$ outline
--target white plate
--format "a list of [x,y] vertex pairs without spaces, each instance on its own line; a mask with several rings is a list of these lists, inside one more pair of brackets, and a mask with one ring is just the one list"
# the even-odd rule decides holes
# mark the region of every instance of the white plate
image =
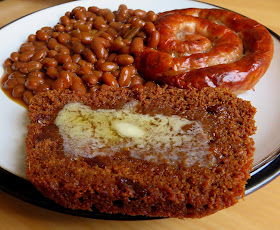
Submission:
[[[254,169],[251,175],[258,173],[279,156],[280,136],[279,132],[280,122],[280,92],[279,87],[280,83],[280,79],[279,75],[280,71],[280,42],[279,37],[273,33],[274,44],[275,46],[274,56],[270,67],[266,73],[254,89],[239,96],[242,98],[248,100],[257,108],[257,113],[255,117],[258,130],[254,137],[256,148],[254,164]],[[67,11],[71,11],[74,7],[82,5],[86,7],[95,5],[101,8],[109,8],[115,11],[120,4],[126,4],[128,8],[137,9],[152,10],[158,12],[175,9],[194,7],[199,8],[214,8],[215,6],[194,1],[180,0],[173,1],[172,3],[168,0],[156,0],[152,1],[148,0],[135,1],[121,0],[103,0],[101,1],[75,1],[42,10],[26,16],[5,26],[0,29],[0,44],[6,44],[1,47],[0,63],[3,63],[11,53],[18,50],[19,46],[27,40],[28,35],[34,33],[43,26],[53,26],[58,22],[60,17]],[[0,117],[0,167],[9,172],[20,177],[25,178],[25,145],[26,125],[28,122],[25,109],[12,101],[0,90],[0,106],[1,110]],[[3,68],[0,68],[0,76],[3,76]]]

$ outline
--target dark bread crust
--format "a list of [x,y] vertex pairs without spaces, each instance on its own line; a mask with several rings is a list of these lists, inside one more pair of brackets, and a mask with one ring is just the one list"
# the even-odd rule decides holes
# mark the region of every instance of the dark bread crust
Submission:
[[[67,91],[62,92],[50,91],[35,96],[29,108],[29,115],[31,123],[28,128],[28,133],[26,141],[27,149],[27,177],[41,193],[67,208],[91,210],[93,205],[102,212],[113,213],[121,213],[131,215],[145,215],[153,217],[190,217],[194,218],[208,215],[234,204],[244,195],[245,186],[251,168],[254,149],[254,142],[250,137],[255,131],[254,115],[256,111],[249,102],[240,99],[223,89],[205,88],[201,90],[194,89],[188,90],[159,88],[159,87],[137,91],[121,88],[114,90],[104,90],[89,94]],[[52,124],[59,110],[66,104],[70,102],[80,102],[90,106],[94,109],[101,108],[120,108],[127,102],[135,99],[141,102],[140,113],[159,113],[184,116],[191,120],[200,120],[210,137],[210,145],[217,160],[217,164],[211,168],[200,167],[196,165],[190,168],[178,167],[167,165],[159,165],[131,158],[117,153],[111,157],[97,157],[90,159],[80,157],[76,159],[66,157],[63,152],[62,139],[57,130]]]

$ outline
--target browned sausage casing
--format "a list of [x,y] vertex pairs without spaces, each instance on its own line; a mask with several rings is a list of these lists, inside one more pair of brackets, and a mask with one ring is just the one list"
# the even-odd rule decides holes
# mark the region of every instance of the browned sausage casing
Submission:
[[253,88],[269,67],[273,54],[273,41],[271,36],[264,26],[253,20],[240,15],[236,13],[220,9],[202,9],[190,8],[188,9],[176,10],[160,13],[155,23],[156,27],[160,34],[160,39],[157,49],[146,48],[135,60],[138,71],[146,80],[152,80],[181,88],[195,87],[199,88],[207,86],[216,87],[227,87],[233,92],[240,93]]

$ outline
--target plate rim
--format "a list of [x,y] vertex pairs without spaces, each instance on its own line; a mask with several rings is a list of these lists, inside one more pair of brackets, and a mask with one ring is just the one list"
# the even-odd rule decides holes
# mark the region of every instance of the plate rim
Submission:
[[[57,204],[51,200],[42,195],[28,180],[17,175],[0,166],[0,189],[10,195],[30,204],[60,213],[76,216],[96,219],[111,220],[128,220],[132,221],[139,220],[148,220],[161,219],[164,217],[131,216],[120,214],[116,214],[100,213],[97,209],[93,211],[75,210],[69,209]],[[273,151],[261,162],[256,165],[251,173],[251,178],[247,182],[245,192],[245,196],[246,196],[256,191],[275,179],[280,175],[280,145]],[[71,2],[66,2],[40,9],[22,16],[0,27],[0,30],[21,19],[44,10],[70,3]],[[197,0],[187,0],[219,8],[220,9],[224,9],[238,14],[248,18],[247,16],[217,5]],[[280,35],[269,28],[263,25],[276,40],[280,41]]]

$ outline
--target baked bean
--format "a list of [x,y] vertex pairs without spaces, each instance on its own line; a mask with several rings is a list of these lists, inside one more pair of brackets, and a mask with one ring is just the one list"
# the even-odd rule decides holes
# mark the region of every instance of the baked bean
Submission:
[[65,29],[64,25],[60,24],[57,24],[54,28],[55,32],[64,32],[65,30]]
[[80,91],[85,93],[86,92],[86,88],[81,78],[75,75],[73,75],[72,80],[72,85],[70,87],[71,90],[76,91]]
[[156,83],[151,81],[149,81],[145,83],[144,86],[147,87],[156,87]]
[[49,50],[47,53],[47,57],[52,58],[53,58],[59,53],[55,50]]
[[128,11],[127,6],[122,4],[121,6],[120,4],[118,11],[117,11],[115,20],[118,22],[125,22],[129,14],[128,15]]
[[56,51],[62,54],[66,54],[70,55],[70,50],[65,46],[61,44],[58,44],[55,48]]
[[105,20],[102,16],[98,16],[94,19],[96,20],[94,21],[92,26],[94,26],[92,27],[98,30],[101,30],[107,28],[105,27],[109,27],[108,26]]
[[135,11],[134,9],[133,15],[137,16],[138,18],[142,18],[146,16],[146,11],[140,9],[136,9]]
[[79,39],[80,41],[82,39],[82,35],[81,31],[77,30],[72,30],[71,32],[71,36]]
[[143,39],[143,41],[146,41],[148,37],[146,33],[144,31],[140,31],[137,35],[137,37],[139,37]]
[[142,53],[144,48],[144,43],[142,38],[137,37],[133,39],[131,44],[130,47],[130,53],[134,54],[135,55]]
[[138,18],[132,22],[132,26],[135,27],[140,27],[140,28],[144,27],[144,26],[146,22]]
[[85,13],[79,10],[75,12],[75,17],[76,19],[86,21],[87,17],[86,17]]
[[96,37],[95,35],[89,32],[82,32],[82,35],[81,42],[83,45],[87,45],[91,44],[91,43],[94,38],[95,37]]
[[107,61],[103,63],[100,65],[100,70],[104,72],[110,72],[115,70],[119,67],[118,66],[116,63],[112,62],[109,62]]
[[46,32],[42,30],[38,30],[36,33],[36,38],[40,41],[47,41],[49,38],[49,34]]
[[121,54],[129,54],[130,53],[129,49],[130,51],[130,46],[125,46],[121,48],[119,52]]
[[28,37],[28,42],[34,42],[36,39],[36,35],[32,34],[31,33]]
[[89,74],[92,72],[92,68],[88,66],[83,66],[81,67],[80,67],[76,74],[78,75],[82,75]]
[[81,55],[77,54],[74,54],[72,57],[72,61],[75,63],[77,63],[82,59]]
[[3,87],[5,89],[12,89],[17,86],[22,85],[24,85],[26,79],[21,77],[17,77],[19,78],[13,78],[9,79],[4,82]]
[[109,34],[105,32],[103,32],[100,34],[100,38],[101,37],[107,40],[111,43],[114,41],[114,38]]
[[132,9],[128,9],[128,12],[129,16],[133,15],[134,10]]
[[81,60],[78,61],[78,63],[81,67],[86,66],[90,67],[92,70],[94,65],[92,64],[94,63],[91,63],[81,59]]
[[137,72],[136,68],[132,65],[126,67],[129,68],[132,73],[132,75],[138,74],[137,73]]
[[36,51],[32,57],[32,60],[35,61],[40,61],[47,56],[47,52],[44,50],[39,50],[37,51]]
[[78,29],[83,32],[88,32],[92,30],[91,26],[88,24],[82,24],[84,25],[80,25],[79,24]]
[[106,90],[110,89],[110,86],[106,84],[102,84],[99,88],[101,90]]
[[36,89],[39,85],[44,83],[44,79],[37,76],[31,76],[33,77],[28,77],[25,83],[25,87],[30,90],[32,90]]
[[68,89],[72,84],[72,79],[73,81],[72,76],[73,76],[71,72],[67,71],[62,71],[59,75],[57,80],[53,82],[52,88],[56,90],[61,90]]
[[64,71],[63,65],[62,67],[61,65],[56,68],[58,72],[59,73],[63,71]]
[[110,49],[112,52],[116,52],[118,51],[125,46],[126,46],[124,42],[123,41],[122,37],[119,37],[115,38],[115,39],[111,45]]
[[65,25],[65,27],[64,31],[67,32],[71,32],[69,31],[73,30],[73,24],[67,24],[69,25]]
[[93,13],[97,13],[99,9],[99,8],[95,6],[92,6],[88,8],[88,12],[89,11]]
[[120,69],[118,69],[111,72],[111,73],[117,80],[120,74]]
[[47,68],[52,67],[57,67],[58,65],[58,61],[56,59],[52,58],[44,58],[41,63],[43,64],[43,66]]
[[131,81],[132,74],[131,70],[127,67],[126,67],[122,68],[122,69],[119,76],[118,83],[120,87],[125,87],[129,86],[129,85]]
[[51,89],[51,85],[46,83],[44,83],[40,85],[35,89],[34,88],[33,92],[35,95],[42,92],[45,92]]
[[66,17],[71,18],[71,12],[67,11],[65,14]]
[[70,20],[69,17],[65,16],[62,16],[60,19],[60,23],[65,26],[70,24]]
[[12,72],[12,73],[8,75],[8,79],[17,78],[22,78],[26,77],[26,75],[21,73],[22,72],[16,71],[14,72]]
[[20,62],[19,61],[12,63],[12,67],[11,65],[12,70],[20,70],[21,67],[22,69],[25,64],[25,62]]
[[94,66],[95,66],[95,69],[99,70],[101,65],[106,61],[104,59],[100,59],[98,60],[97,61]]
[[99,10],[95,13],[99,16],[103,16],[105,13],[110,12],[111,12],[111,10],[107,8],[103,8],[105,9],[97,9]]
[[33,50],[34,52],[35,48],[35,45],[34,47],[33,43],[28,42],[23,44],[20,46],[19,52],[22,53],[26,52],[27,51]]
[[58,44],[57,40],[54,38],[50,38],[47,43],[47,45],[50,50],[54,50],[55,48]]
[[99,37],[95,37],[97,38],[94,38],[91,44],[92,49],[94,52],[98,60],[99,59],[107,59],[108,55],[108,52],[106,48],[108,48],[110,45],[109,41],[106,40],[106,39]]
[[87,18],[86,22],[87,21],[88,21],[90,17],[93,13],[89,11],[86,11],[85,14]]
[[138,75],[136,75],[131,78],[131,82],[130,87],[133,87],[135,85],[140,85],[138,84],[143,85],[144,81],[143,78],[142,78]]
[[160,39],[160,35],[158,31],[154,31],[154,33],[153,31],[148,39],[147,46],[151,48],[156,48],[158,44]]
[[97,70],[93,70],[92,73],[98,80],[99,82],[102,78],[102,74],[104,74],[102,72]]
[[156,29],[155,25],[151,22],[146,22],[144,28],[147,33],[147,34],[151,34],[152,32],[156,31]]
[[72,60],[71,56],[67,54],[63,54],[59,53],[55,56],[55,61],[56,59],[59,64],[64,64],[66,62],[71,62]]
[[52,38],[58,39],[57,38],[60,33],[60,32],[55,31],[55,32],[52,33]]
[[19,85],[15,87],[14,87],[12,91],[12,96],[16,98],[22,97],[23,93],[25,90],[25,89],[24,85]]
[[109,11],[105,13],[104,12],[103,16],[105,20],[109,23],[115,20],[115,16],[111,11]]
[[25,92],[24,90],[22,97],[25,103],[28,105],[30,104],[30,102],[34,95],[33,95],[32,91],[26,90]]
[[115,58],[117,55],[117,53],[111,53],[108,58],[107,61],[110,62],[114,62]]
[[122,36],[126,34],[127,32],[131,30],[131,26],[133,26],[129,23],[130,24],[125,24],[123,25],[121,34]]
[[114,29],[114,30],[119,31],[121,30],[124,24],[120,22],[114,21],[113,21],[109,23],[109,26]]
[[157,14],[154,14],[156,13],[152,11],[148,11],[146,15],[143,19],[144,21],[149,22],[154,22],[157,18]]
[[79,54],[83,53],[83,52],[85,48],[81,42],[75,42],[73,45],[72,50],[75,54]]
[[69,72],[74,72],[78,71],[79,67],[79,65],[75,63],[74,64],[71,60],[71,62],[65,62],[63,65],[63,69],[66,70],[71,71]]
[[109,34],[114,38],[115,38],[119,35],[118,34],[114,28],[110,27],[109,27],[104,31]]
[[11,60],[14,62],[20,61],[19,60],[19,56],[21,55],[17,52],[12,52],[10,56]]
[[[100,89],[100,85],[95,85],[89,88],[90,93],[91,92],[94,92]],[[105,83],[104,85],[106,85]]]
[[115,61],[120,65],[129,65],[133,63],[134,62],[134,58],[130,55],[126,54],[121,54],[116,56]]
[[93,22],[97,16],[95,13],[91,13],[91,15],[87,17],[87,22]]
[[119,86],[118,85],[118,83],[114,76],[110,73],[106,72],[104,73],[103,74],[102,79],[104,82],[105,83],[110,86],[115,87]]
[[87,61],[91,63],[95,63],[97,60],[95,55],[92,51],[91,49],[87,48],[83,51],[83,55],[82,53],[83,56],[86,60]]
[[47,26],[46,27],[42,27],[41,30],[47,33],[52,33],[53,31],[53,29],[51,27]]
[[141,90],[145,87],[141,84],[136,84],[130,87],[130,88],[134,90]]
[[72,18],[70,18],[70,23],[72,24],[74,24],[78,21],[76,19]]
[[4,63],[4,66],[7,67],[11,67],[12,63],[13,63],[11,59],[9,58],[7,58]]
[[130,46],[132,41],[133,40],[127,39],[123,39],[124,44],[128,46]]
[[46,73],[48,76],[54,79],[56,79],[58,75],[58,71],[57,68],[49,67],[51,68],[47,68]]
[[36,61],[30,61],[26,63],[24,63],[24,64],[19,70],[23,73],[29,73],[33,71],[40,70],[42,68],[42,64],[40,62]]
[[45,77],[45,73],[40,71],[34,71],[28,74],[28,78],[36,77],[43,78]]
[[48,52],[49,50],[46,44],[45,42],[45,44],[40,46],[36,46],[35,51],[36,52],[41,50],[42,51]]
[[70,35],[67,33],[60,33],[57,38],[58,42],[62,44],[66,44],[65,43],[69,42],[70,38]]

